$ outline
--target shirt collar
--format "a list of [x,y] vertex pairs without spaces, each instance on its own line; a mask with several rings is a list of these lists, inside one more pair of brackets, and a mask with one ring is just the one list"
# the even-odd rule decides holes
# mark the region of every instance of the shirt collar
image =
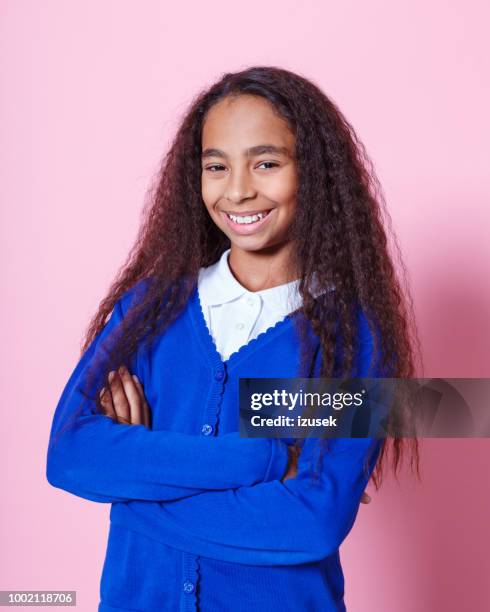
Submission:
[[[241,296],[245,293],[254,293],[259,295],[278,312],[282,311],[288,312],[287,304],[289,299],[293,310],[301,306],[301,297],[298,291],[299,279],[274,287],[255,292],[251,292],[239,283],[231,271],[228,262],[228,257],[232,247],[224,251],[217,262],[206,268],[201,268],[198,276],[199,294],[201,302],[204,306],[218,305],[229,302]],[[312,293],[317,296],[324,292],[317,290]]]

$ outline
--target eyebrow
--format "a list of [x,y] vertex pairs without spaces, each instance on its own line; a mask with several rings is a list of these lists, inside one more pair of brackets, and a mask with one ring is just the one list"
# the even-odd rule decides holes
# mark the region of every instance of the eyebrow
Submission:
[[[287,147],[268,144],[263,144],[252,147],[245,150],[245,154],[248,156],[256,156],[268,153],[271,154],[275,154],[284,155],[290,157],[290,153]],[[215,157],[226,158],[227,156],[222,150],[214,148],[206,148],[201,155],[201,160],[210,157]]]

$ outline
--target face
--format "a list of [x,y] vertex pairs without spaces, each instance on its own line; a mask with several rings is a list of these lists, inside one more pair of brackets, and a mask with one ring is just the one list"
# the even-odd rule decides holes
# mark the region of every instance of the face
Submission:
[[285,121],[274,112],[269,102],[260,96],[242,95],[235,99],[227,98],[214,105],[208,113],[203,125],[202,140],[202,198],[211,217],[218,227],[229,237],[232,247],[249,251],[256,251],[285,244],[289,241],[288,231],[296,211],[297,169],[294,158],[295,148],[295,138]]

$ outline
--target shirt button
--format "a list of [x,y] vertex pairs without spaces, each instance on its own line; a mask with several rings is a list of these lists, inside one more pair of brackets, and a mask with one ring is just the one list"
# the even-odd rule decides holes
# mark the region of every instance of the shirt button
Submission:
[[254,299],[252,297],[248,297],[247,299],[247,303],[250,305],[253,305],[254,303]]
[[215,374],[214,376],[217,381],[222,380],[224,376],[224,372],[222,370],[218,369],[216,371],[215,369]]
[[210,435],[213,431],[213,426],[209,424],[205,424],[202,426],[201,433],[204,435]]
[[237,329],[243,329],[244,325],[243,323],[237,323],[236,326]]
[[185,581],[183,585],[183,588],[184,592],[188,593],[192,593],[193,592],[195,587],[193,583],[189,581]]

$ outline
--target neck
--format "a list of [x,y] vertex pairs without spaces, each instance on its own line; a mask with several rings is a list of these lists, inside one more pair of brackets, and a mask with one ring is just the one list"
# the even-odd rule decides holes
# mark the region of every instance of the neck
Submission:
[[299,275],[292,264],[293,242],[259,250],[244,250],[232,244],[228,260],[228,264],[232,273],[239,283],[248,290],[254,292],[278,286],[297,279]]

